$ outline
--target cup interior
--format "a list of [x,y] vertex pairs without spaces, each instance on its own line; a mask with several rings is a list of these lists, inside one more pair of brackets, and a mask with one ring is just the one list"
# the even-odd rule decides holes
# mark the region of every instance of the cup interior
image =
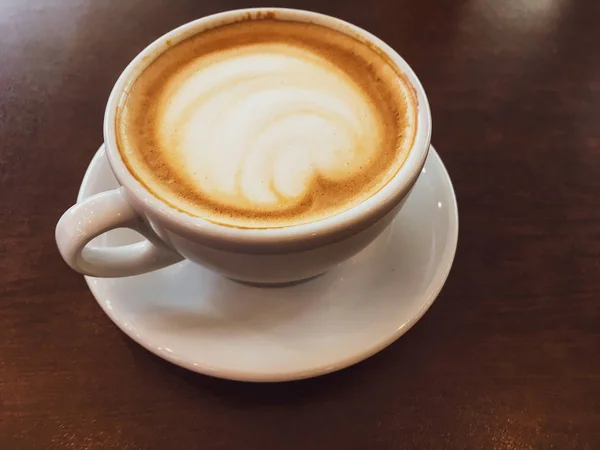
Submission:
[[[389,46],[371,33],[339,19],[313,12],[278,8],[252,8],[225,12],[198,19],[174,29],[153,42],[134,58],[118,79],[110,95],[104,118],[104,136],[109,163],[119,183],[126,188],[128,196],[136,208],[151,220],[155,220],[175,232],[217,247],[229,246],[254,247],[276,246],[311,247],[358,232],[378,220],[400,203],[409,192],[421,172],[428,152],[431,136],[431,121],[429,105],[421,83],[408,64]],[[206,30],[242,20],[259,20],[265,18],[315,23],[349,35],[384,53],[414,88],[417,105],[416,133],[413,145],[402,167],[382,189],[363,202],[333,216],[309,223],[279,228],[243,229],[220,224],[189,215],[171,207],[148,191],[129,171],[122,159],[118,148],[115,130],[117,111],[126,91],[147,66],[161,54],[177,43]]]

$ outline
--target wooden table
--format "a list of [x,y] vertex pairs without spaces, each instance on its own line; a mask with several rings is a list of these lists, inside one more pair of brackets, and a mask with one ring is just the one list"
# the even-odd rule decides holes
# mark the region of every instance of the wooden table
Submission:
[[107,95],[121,70],[147,43],[181,23],[215,12],[248,5],[241,1],[153,0],[3,0],[0,7],[0,449],[305,449],[600,449],[600,2],[593,0],[418,0],[367,2],[333,1],[278,2],[282,5],[321,11],[348,20],[373,32],[392,45],[412,65],[428,92],[434,121],[434,142],[454,181],[460,207],[460,242],[453,270],[438,300],[417,326],[388,349],[355,367],[322,378],[286,384],[262,385],[223,381],[189,373],[157,358],[126,338],[101,311],[81,278],[62,262],[54,244],[54,226],[61,213],[73,202],[87,164],[102,140],[101,124]]

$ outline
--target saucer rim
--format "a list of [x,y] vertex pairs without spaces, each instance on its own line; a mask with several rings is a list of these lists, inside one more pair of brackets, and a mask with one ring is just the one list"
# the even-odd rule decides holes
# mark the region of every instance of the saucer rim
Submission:
[[[108,308],[96,284],[101,279],[89,276],[83,276],[93,296],[103,311],[118,328],[136,343],[157,356],[173,364],[197,373],[217,378],[247,382],[281,382],[299,380],[317,377],[341,370],[359,363],[382,351],[401,337],[407,332],[420,320],[433,304],[439,295],[445,284],[451,271],[455,257],[458,244],[459,224],[458,206],[453,184],[445,165],[432,144],[428,156],[437,159],[450,191],[452,201],[451,210],[452,222],[448,237],[448,246],[445,250],[439,263],[442,268],[443,276],[439,277],[435,287],[427,298],[421,302],[421,307],[399,327],[387,337],[371,346],[366,350],[345,358],[332,364],[327,364],[302,370],[270,372],[249,371],[237,369],[214,368],[208,365],[203,365],[188,358],[181,358],[164,350],[149,339],[136,333],[134,328],[129,327],[115,314],[113,309]],[[78,193],[77,202],[83,200],[83,193],[92,181],[93,172],[95,167],[102,158],[107,158],[103,143],[88,165]]]

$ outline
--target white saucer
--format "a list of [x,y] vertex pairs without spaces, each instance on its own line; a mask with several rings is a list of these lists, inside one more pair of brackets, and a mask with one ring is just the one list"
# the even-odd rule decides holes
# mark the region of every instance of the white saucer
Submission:
[[[448,276],[457,246],[458,216],[456,201],[450,179],[437,153],[432,147],[425,168],[405,206],[391,227],[360,254],[326,274],[308,282],[283,288],[256,288],[233,282],[192,263],[183,262],[155,272],[134,277],[115,279],[86,278],[91,291],[104,311],[121,330],[148,350],[171,362],[193,371],[217,377],[249,381],[281,381],[313,377],[341,369],[361,361],[388,346],[414,325],[432,304]],[[78,200],[117,186],[102,147],[90,164],[81,187]],[[140,236],[128,230],[115,230],[96,239],[92,245],[111,246],[135,242]]]

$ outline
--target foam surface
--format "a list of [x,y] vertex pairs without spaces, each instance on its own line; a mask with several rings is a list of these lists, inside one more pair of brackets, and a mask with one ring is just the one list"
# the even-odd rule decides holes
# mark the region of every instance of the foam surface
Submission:
[[121,110],[117,128],[120,149],[130,169],[157,196],[187,213],[232,226],[259,227],[287,226],[321,219],[343,211],[373,195],[397,172],[413,143],[415,107],[410,88],[388,62],[366,45],[344,34],[315,25],[269,20],[236,23],[207,32],[176,45],[152,64],[132,86]]

